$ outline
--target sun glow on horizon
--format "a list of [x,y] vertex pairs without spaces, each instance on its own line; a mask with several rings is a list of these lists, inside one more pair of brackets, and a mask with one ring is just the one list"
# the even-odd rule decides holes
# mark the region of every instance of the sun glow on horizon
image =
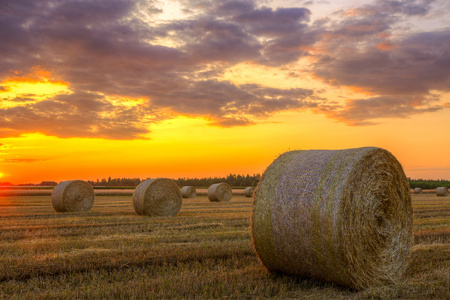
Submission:
[[93,180],[111,177],[116,178],[151,178],[164,177],[168,178],[225,176],[229,174],[262,174],[267,166],[279,155],[287,151],[302,149],[340,149],[367,146],[383,147],[395,155],[404,167],[407,175],[415,179],[423,174],[433,174],[428,170],[435,169],[436,179],[446,178],[450,167],[450,162],[442,164],[440,158],[444,156],[450,144],[446,142],[441,149],[434,149],[434,156],[422,157],[427,150],[427,141],[435,139],[439,134],[430,133],[430,129],[445,118],[445,112],[435,115],[435,123],[421,126],[421,131],[429,133],[421,141],[402,133],[418,123],[426,124],[427,115],[422,115],[410,120],[405,120],[393,131],[393,120],[389,124],[370,127],[351,127],[334,121],[322,115],[289,111],[274,116],[255,125],[227,128],[211,126],[208,119],[179,116],[152,125],[150,139],[118,140],[95,138],[59,138],[38,133],[22,135],[18,137],[0,138],[2,159],[2,173],[9,174],[6,179],[13,183],[39,183],[44,180],[61,181],[74,179]]

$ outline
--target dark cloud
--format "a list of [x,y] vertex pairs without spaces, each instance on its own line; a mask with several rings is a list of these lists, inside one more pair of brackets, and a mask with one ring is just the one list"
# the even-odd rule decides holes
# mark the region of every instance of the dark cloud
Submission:
[[316,40],[316,35],[308,31],[307,22],[311,13],[307,8],[280,8],[275,10],[267,7],[257,8],[252,1],[217,1],[199,4],[203,13],[195,19],[174,22],[164,28],[163,32],[170,32],[175,33],[176,39],[185,45],[179,49],[190,55],[194,62],[205,63],[217,62],[236,63],[243,61],[256,61],[265,65],[277,66],[296,61],[307,53],[304,48],[313,44]]
[[401,1],[395,0],[387,0],[381,1],[379,0],[376,7],[377,8],[373,10],[376,11],[386,12],[392,14],[399,13],[404,14],[409,16],[422,15],[426,15],[430,10],[430,4],[434,2],[434,0],[405,0]]
[[362,50],[355,49],[346,53],[339,53],[335,56],[330,55],[321,57],[315,65],[315,74],[319,77],[338,85],[357,86],[362,88],[371,93],[384,95],[388,94],[395,95],[401,95],[426,94],[431,90],[449,91],[450,73],[450,51],[450,30],[438,32],[426,32],[415,34],[403,40],[397,41],[394,48],[389,51],[383,51],[373,47]]
[[308,27],[305,23],[309,21],[310,11],[304,8],[279,8],[275,10],[265,7],[259,9],[249,10],[232,17],[232,20],[244,27],[249,32],[257,36],[268,39],[263,45],[262,57],[258,62],[268,65],[277,66],[296,61],[301,57],[307,55],[306,47],[312,45],[316,40],[316,35],[307,31]]
[[248,117],[250,116],[260,118],[266,118],[278,111],[283,111],[291,109],[306,109],[317,105],[316,101],[311,99],[314,91],[306,89],[294,89],[284,90],[264,87],[257,85],[245,85],[237,86],[227,82],[212,80],[203,81],[197,82],[195,87],[189,87],[166,92],[154,98],[152,103],[159,107],[166,107],[181,114],[193,116],[208,116],[217,121],[212,123],[226,126],[252,124],[256,122]]
[[329,4],[329,2],[328,1],[324,1],[318,0],[320,1],[308,0],[298,0],[298,5],[310,6],[314,4]]
[[323,55],[318,56],[313,71],[316,76],[331,84],[338,86],[347,86],[372,95],[379,95],[368,99],[348,100],[344,108],[336,107],[326,110],[327,115],[353,125],[365,125],[373,123],[372,119],[397,117],[403,118],[416,113],[430,112],[442,109],[442,105],[435,104],[439,99],[432,95],[432,91],[436,90],[446,92],[450,92],[450,52],[450,30],[431,32],[423,32],[406,35],[399,39],[388,40],[389,30],[401,15],[422,15],[428,12],[433,1],[379,1],[375,4],[366,6],[356,10],[355,15],[349,16],[325,31],[327,36],[322,40],[322,45],[329,50]]
[[[431,6],[435,0],[376,0],[368,4],[353,8],[353,9],[345,11],[341,10],[335,13],[338,14],[350,15],[359,18],[370,18],[375,19],[384,18],[392,22],[398,21],[398,18],[403,15],[410,16],[420,16],[428,14],[431,8]],[[344,25],[347,20],[344,20]]]
[[176,31],[177,37],[184,45],[180,50],[187,54],[191,63],[200,64],[215,63],[219,62],[231,64],[253,59],[258,56],[261,50],[261,46],[255,37],[243,30],[239,25],[209,18],[175,22],[166,27],[166,31]]
[[30,95],[27,97],[16,97],[12,99],[8,99],[9,101],[18,102],[25,102],[32,101],[36,100],[32,97],[34,95]]
[[278,37],[292,34],[293,32],[297,32],[302,30],[307,26],[301,22],[307,22],[311,13],[308,9],[302,8],[279,8],[275,10],[267,7],[263,7],[259,9],[249,10],[245,12],[234,15],[231,18],[239,24],[243,25],[248,31],[259,36]]
[[418,97],[393,97],[386,96],[382,97],[375,97],[367,99],[360,99],[350,100],[342,107],[333,106],[331,110],[324,107],[318,109],[328,116],[352,126],[369,125],[377,124],[376,119],[391,118],[407,118],[414,114],[438,111],[443,107],[435,104],[435,99],[429,99]]
[[395,0],[379,0],[366,5],[343,11],[343,10],[334,13],[337,19],[320,20],[316,22],[318,33],[322,35],[326,47],[330,50],[334,49],[334,51],[341,49],[347,51],[349,47],[362,47],[379,42],[380,37],[387,34],[401,22],[412,16],[424,16],[430,11],[433,0],[419,0],[415,1],[405,0],[401,1]]

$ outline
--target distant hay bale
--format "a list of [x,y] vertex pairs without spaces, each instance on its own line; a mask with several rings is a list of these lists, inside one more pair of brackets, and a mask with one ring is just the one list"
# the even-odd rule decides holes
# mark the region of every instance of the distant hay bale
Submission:
[[62,182],[55,186],[52,192],[51,198],[53,207],[57,212],[68,212],[89,211],[92,207],[94,203],[95,196],[94,191],[92,186],[86,182],[81,180],[73,180]]
[[422,188],[418,187],[416,187],[413,192],[415,193],[413,194],[422,194]]
[[244,196],[247,197],[252,197],[253,195],[254,189],[256,188],[252,187],[248,187],[244,189]]
[[400,280],[407,265],[412,236],[412,207],[408,181],[399,162],[388,151],[379,148],[368,147],[359,149],[293,151],[282,154],[267,168],[256,189],[253,204],[251,226],[253,244],[262,263],[269,271],[280,272],[318,279],[357,289],[363,289],[372,285],[377,285]]
[[181,193],[183,198],[195,198],[197,194],[196,191],[196,189],[192,186],[185,186],[181,188]]
[[448,188],[446,187],[440,187],[436,188],[436,195],[439,196],[447,196],[448,194]]
[[133,196],[133,204],[136,214],[150,216],[175,216],[181,208],[182,200],[181,192],[176,183],[172,179],[159,178],[157,179],[148,179],[139,184],[134,191]]
[[207,193],[208,197],[211,202],[225,202],[230,201],[230,200],[232,196],[232,190],[229,184],[223,182],[221,183],[214,184],[210,186]]

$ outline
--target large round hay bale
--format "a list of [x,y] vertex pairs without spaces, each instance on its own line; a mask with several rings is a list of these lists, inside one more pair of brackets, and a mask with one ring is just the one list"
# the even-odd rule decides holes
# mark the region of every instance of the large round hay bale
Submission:
[[175,216],[181,208],[182,200],[181,192],[176,183],[172,179],[159,178],[157,179],[148,179],[139,184],[134,191],[133,196],[133,204],[136,214],[150,216]]
[[414,194],[422,194],[422,188],[418,187],[416,187],[413,191]]
[[397,282],[402,276],[407,265],[412,236],[412,207],[408,181],[399,162],[387,151],[379,148],[368,147],[359,149],[293,151],[282,154],[267,168],[256,189],[252,208],[252,237],[255,249],[261,261],[269,270],[318,279],[357,289],[389,282]]
[[92,186],[86,182],[81,180],[73,180],[69,181],[62,182],[55,186],[52,192],[51,198],[53,207],[57,212],[68,212],[87,211],[91,209],[94,203],[95,196],[94,191]]
[[244,196],[247,197],[252,197],[253,195],[254,189],[256,188],[252,187],[248,187],[244,189]]
[[224,182],[220,183],[214,184],[210,186],[207,193],[208,197],[211,202],[223,202],[230,201],[230,200],[232,196],[232,190],[229,184],[228,184]]
[[446,187],[440,187],[436,188],[436,195],[439,196],[447,196],[448,194],[448,188]]
[[195,187],[191,186],[185,186],[181,188],[181,193],[183,198],[195,198],[197,194],[196,191]]

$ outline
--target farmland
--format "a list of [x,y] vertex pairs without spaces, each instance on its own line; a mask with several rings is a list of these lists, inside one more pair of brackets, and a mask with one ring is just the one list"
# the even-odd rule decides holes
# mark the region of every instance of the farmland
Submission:
[[88,212],[76,213],[56,213],[51,206],[50,196],[0,196],[0,298],[34,298],[232,298],[351,298],[355,299],[376,298],[450,298],[450,197],[438,197],[433,194],[412,195],[414,211],[414,241],[405,281],[389,286],[376,287],[360,292],[327,283],[285,275],[268,273],[260,263],[253,249],[250,232],[251,199],[236,194],[230,202],[209,202],[206,196],[183,200],[181,211],[174,217],[140,217],[133,211],[131,195],[96,196],[94,207]]

